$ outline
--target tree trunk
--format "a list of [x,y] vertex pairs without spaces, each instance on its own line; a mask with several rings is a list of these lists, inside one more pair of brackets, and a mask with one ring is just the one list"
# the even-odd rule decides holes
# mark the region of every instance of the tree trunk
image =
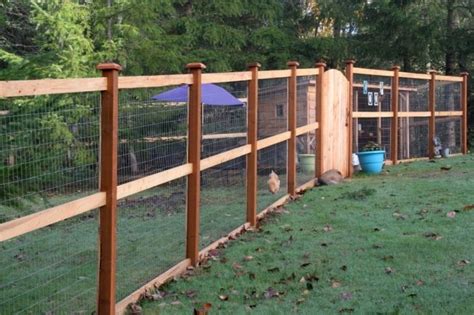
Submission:
[[446,25],[446,42],[445,67],[445,71],[446,75],[450,75],[454,73],[455,57],[455,52],[452,39],[449,37],[452,35],[455,28],[454,7],[454,0],[447,0],[446,3],[447,16]]

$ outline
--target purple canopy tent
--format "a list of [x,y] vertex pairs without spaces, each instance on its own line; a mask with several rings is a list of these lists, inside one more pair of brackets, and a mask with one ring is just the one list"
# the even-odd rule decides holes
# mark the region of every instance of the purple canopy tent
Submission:
[[[201,95],[202,103],[206,105],[217,106],[244,106],[243,102],[236,98],[226,90],[214,84],[202,84],[202,93]],[[166,91],[152,97],[152,99],[159,101],[166,102],[188,102],[188,85],[182,85],[182,86]]]

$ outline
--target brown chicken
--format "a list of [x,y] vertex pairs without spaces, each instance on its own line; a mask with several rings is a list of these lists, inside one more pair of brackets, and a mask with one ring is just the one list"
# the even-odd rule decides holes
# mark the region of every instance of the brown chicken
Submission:
[[280,180],[278,175],[272,170],[270,174],[269,173],[269,178],[267,182],[269,191],[273,194],[277,193],[280,189]]

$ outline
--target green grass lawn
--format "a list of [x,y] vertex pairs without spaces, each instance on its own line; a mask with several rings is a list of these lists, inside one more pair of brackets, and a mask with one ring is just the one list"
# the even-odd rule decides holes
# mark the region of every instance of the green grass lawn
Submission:
[[[340,313],[375,314],[474,314],[474,245],[472,233],[474,229],[473,189],[474,185],[474,155],[435,161],[437,163],[419,162],[388,167],[381,176],[358,176],[350,182],[341,185],[314,189],[265,220],[259,230],[247,233],[228,244],[227,248],[212,252],[212,257],[203,266],[164,286],[152,298],[141,302],[144,314],[188,314],[205,303],[212,303],[211,314],[242,314],[251,312],[258,314],[336,314]],[[454,210],[456,215],[453,219],[446,215]],[[448,164],[452,167],[449,171],[440,169]]]

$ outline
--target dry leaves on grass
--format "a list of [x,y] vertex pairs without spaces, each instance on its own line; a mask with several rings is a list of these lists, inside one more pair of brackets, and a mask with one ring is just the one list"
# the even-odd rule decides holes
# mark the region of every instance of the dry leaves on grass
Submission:
[[210,303],[204,303],[202,307],[198,309],[195,308],[194,311],[194,315],[207,315],[211,308],[212,308],[212,304]]
[[470,260],[464,259],[463,259],[457,262],[457,264],[458,266],[463,267],[471,263]]
[[338,288],[342,285],[341,282],[335,279],[332,279],[331,282],[331,287],[334,288]]
[[463,207],[464,212],[465,211],[469,211],[474,209],[474,204],[472,205],[467,205]]
[[228,301],[229,298],[228,295],[220,295],[218,296],[219,300],[224,301]]
[[331,225],[327,224],[328,225],[325,225],[323,229],[325,233],[326,232],[331,232],[333,229]]
[[342,300],[351,300],[352,298],[352,293],[350,292],[342,292],[340,296]]
[[134,304],[130,304],[129,308],[130,312],[131,315],[140,315],[142,314],[142,310],[141,306],[137,305],[139,304],[132,303]]
[[439,240],[443,238],[440,234],[433,232],[425,232],[423,235],[424,237],[429,238],[433,240]]
[[384,270],[386,274],[392,274],[394,271],[394,269],[390,267],[386,267]]
[[454,218],[456,216],[456,212],[454,211],[449,211],[446,216],[450,218]]

